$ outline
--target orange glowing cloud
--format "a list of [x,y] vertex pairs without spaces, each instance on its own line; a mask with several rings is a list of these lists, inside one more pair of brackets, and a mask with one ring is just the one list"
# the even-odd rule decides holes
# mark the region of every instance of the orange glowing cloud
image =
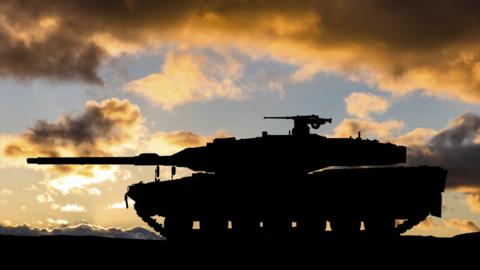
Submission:
[[356,137],[360,131],[362,137],[367,138],[385,140],[390,140],[396,137],[398,132],[404,127],[404,122],[395,120],[390,120],[379,122],[373,120],[367,119],[347,119],[349,118],[343,120],[340,124],[335,127],[333,137]]
[[[136,140],[146,133],[143,123],[144,121],[139,108],[135,105],[131,104],[128,100],[121,100],[114,98],[99,103],[92,101],[87,102],[85,106],[85,111],[81,115],[75,116],[63,115],[54,123],[50,123],[41,120],[36,123],[35,127],[29,129],[24,133],[18,136],[11,136],[3,146],[3,156],[13,158],[31,156],[83,156],[102,155],[125,152],[130,145],[134,145]],[[62,166],[57,169],[62,170]]]
[[476,213],[480,213],[480,191],[476,193],[468,193],[467,198],[467,203],[469,207],[471,212]]
[[445,225],[448,227],[454,228],[459,230],[462,232],[475,232],[480,231],[480,228],[473,222],[469,220],[451,219],[452,220],[447,220],[445,221]]
[[[92,83],[103,83],[96,70],[104,60],[122,53],[136,53],[140,51],[175,45],[196,48],[208,48],[217,50],[234,49],[254,59],[266,58],[298,67],[289,77],[292,83],[308,80],[320,72],[335,73],[352,80],[366,82],[399,96],[419,89],[429,95],[459,99],[467,102],[480,103],[480,80],[479,33],[480,22],[476,13],[480,6],[476,0],[458,4],[455,0],[442,1],[433,5],[424,1],[405,3],[374,0],[348,2],[344,1],[295,1],[291,0],[271,1],[190,1],[174,2],[137,0],[137,1],[106,2],[45,0],[25,5],[21,2],[5,0],[0,3],[0,59],[0,75],[27,78],[45,77],[60,80],[80,80]],[[186,102],[210,99],[214,97],[238,98],[239,93],[233,82],[212,79],[191,59],[177,59],[194,75],[185,79],[188,87],[180,88],[169,79],[172,71],[165,66],[162,71],[133,82],[126,88],[148,98],[167,109]],[[198,81],[207,88],[199,92]],[[37,36],[30,29],[43,29]],[[158,84],[169,88],[157,88]],[[23,34],[17,29],[25,29]]]
[[392,140],[393,143],[406,146],[412,146],[425,145],[432,137],[438,133],[436,130],[427,128],[417,128]]
[[226,69],[221,69],[217,68],[204,57],[196,56],[183,52],[173,52],[168,54],[164,65],[160,73],[155,73],[128,83],[124,88],[128,91],[145,97],[152,102],[161,106],[166,110],[170,110],[176,106],[191,102],[206,101],[219,98],[238,100],[245,97],[244,90],[234,83],[239,74],[238,64],[234,62],[226,63]]
[[375,113],[382,114],[386,112],[390,105],[389,101],[386,98],[368,93],[354,92],[345,99],[347,112],[351,115],[356,116],[360,118],[369,118],[370,113]]

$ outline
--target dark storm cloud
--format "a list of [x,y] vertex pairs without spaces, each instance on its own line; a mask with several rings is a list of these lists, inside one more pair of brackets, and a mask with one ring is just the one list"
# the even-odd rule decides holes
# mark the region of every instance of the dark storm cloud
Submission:
[[470,113],[465,113],[450,123],[449,127],[432,137],[426,145],[409,147],[409,161],[413,164],[426,164],[434,166],[441,166],[448,169],[448,178],[447,185],[450,187],[469,187],[480,188],[480,168],[479,164],[480,150],[480,116]]
[[[0,6],[0,76],[14,76],[20,79],[29,79],[39,77],[46,77],[58,80],[78,80],[102,85],[102,81],[97,74],[97,69],[104,54],[103,49],[87,39],[87,33],[68,23],[64,19],[54,16],[55,11],[49,7],[47,1],[1,1]],[[58,13],[60,17],[67,14]],[[46,2],[41,6],[39,2]]]
[[26,135],[28,141],[34,144],[44,144],[52,146],[60,141],[60,144],[83,145],[90,145],[95,146],[99,140],[107,140],[113,143],[124,140],[124,134],[115,132],[115,128],[119,129],[127,128],[131,125],[141,123],[142,119],[139,109],[126,100],[111,99],[104,101],[100,104],[93,102],[88,103],[84,113],[76,117],[64,116],[56,123],[49,123],[45,121],[38,121],[36,125],[28,131]]
[[[140,137],[143,130],[143,119],[139,107],[126,100],[121,100],[113,98],[105,100],[100,103],[92,101],[87,102],[84,112],[77,116],[64,115],[55,122],[51,123],[44,121],[38,121],[34,127],[29,129],[24,133],[9,140],[4,146],[2,150],[3,154],[6,158],[23,159],[27,157],[42,156],[60,156],[64,155],[79,156],[110,155],[115,151],[115,147],[122,147],[136,141]],[[60,173],[71,172],[71,166],[55,166],[56,171]],[[84,169],[83,172],[88,173],[89,169]]]
[[[3,0],[0,4],[0,18],[3,25],[0,29],[0,50],[2,57],[1,74],[27,78],[39,76],[60,79],[76,79],[97,83],[101,82],[96,69],[108,55],[101,52],[111,50],[112,40],[127,42],[142,48],[152,43],[175,43],[208,47],[233,47],[253,56],[269,55],[276,60],[296,65],[299,69],[292,77],[292,81],[304,81],[319,72],[335,72],[356,80],[362,80],[376,84],[384,90],[401,93],[422,89],[428,94],[459,98],[469,102],[480,102],[480,45],[480,17],[477,13],[480,8],[480,2],[472,0],[414,1],[373,0],[353,1],[296,1],[292,0],[262,1],[147,1],[137,0],[115,1],[72,0],[16,1]],[[33,35],[40,24],[40,29],[45,35]],[[107,39],[95,39],[99,35],[107,35]],[[49,17],[54,22],[47,24]],[[20,28],[24,33],[17,33]]]
[[177,4],[161,1],[143,1],[137,5],[136,1],[86,1],[36,0],[26,1],[6,0],[0,2],[0,76],[14,76],[20,79],[43,77],[59,80],[80,80],[90,83],[103,84],[102,80],[97,73],[97,69],[106,56],[104,50],[93,40],[94,34],[107,34],[122,40],[140,42],[148,30],[152,31],[152,25],[161,28],[169,27],[170,23],[181,20],[187,4]]
[[93,236],[117,238],[138,239],[143,240],[147,239],[152,240],[160,240],[164,238],[142,227],[137,227],[126,230],[118,228],[104,228],[88,224],[80,224],[75,226],[67,226],[50,230],[32,227],[28,225],[12,226],[0,226],[0,235],[30,236],[50,236],[57,235],[80,236]]
[[430,144],[435,145],[448,146],[471,145],[473,141],[480,137],[480,116],[472,113],[465,113],[453,121],[450,125],[451,127],[441,132],[435,136],[431,139]]

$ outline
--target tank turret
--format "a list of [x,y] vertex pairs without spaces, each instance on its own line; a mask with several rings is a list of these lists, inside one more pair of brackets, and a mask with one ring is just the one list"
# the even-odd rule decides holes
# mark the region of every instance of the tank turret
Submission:
[[[102,164],[159,165],[185,167],[195,171],[199,171],[219,173],[229,173],[233,171],[241,174],[247,167],[251,172],[271,174],[277,172],[284,174],[299,174],[306,173],[332,166],[353,166],[390,165],[406,162],[406,148],[388,143],[380,143],[375,140],[366,140],[359,138],[329,138],[315,134],[310,134],[308,126],[318,129],[322,124],[332,121],[315,115],[301,116],[277,117],[273,119],[294,119],[294,126],[291,135],[270,135],[265,133],[260,137],[243,139],[229,138],[217,138],[205,146],[188,148],[169,156],[160,156],[154,153],[146,153],[131,157],[43,157],[26,159],[28,163],[41,164]],[[288,168],[288,171],[279,171],[278,168]],[[267,120],[274,117],[266,117]]]
[[[336,236],[354,236],[360,234],[360,222],[364,223],[367,235],[388,236],[398,235],[410,229],[430,215],[441,216],[442,195],[446,179],[446,170],[438,167],[402,167],[397,165],[406,162],[406,147],[362,138],[333,138],[310,133],[310,128],[318,129],[321,125],[332,122],[331,118],[321,118],[316,115],[265,117],[265,118],[294,120],[294,126],[289,135],[271,135],[264,131],[260,137],[239,139],[233,138],[217,138],[203,146],[187,148],[168,156],[161,156],[154,153],[145,153],[131,157],[45,157],[29,158],[26,162],[37,164],[97,164],[150,165],[157,166],[155,181],[148,183],[140,182],[129,187],[126,196],[134,200],[137,213],[147,224],[170,240],[190,238],[196,233],[208,238],[232,236],[241,238],[262,237],[283,237],[287,235],[306,238],[323,236],[327,220]],[[188,168],[196,172],[191,176],[165,181],[158,181],[158,165],[172,166],[172,176],[176,166]],[[153,216],[165,217],[163,224],[156,222]],[[191,228],[195,220],[199,222],[199,230]]]

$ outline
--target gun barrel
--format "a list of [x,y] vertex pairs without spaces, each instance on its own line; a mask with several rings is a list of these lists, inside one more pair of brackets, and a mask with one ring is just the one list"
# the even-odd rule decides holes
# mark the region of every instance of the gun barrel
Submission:
[[295,116],[267,116],[263,118],[266,119],[291,119],[295,120],[300,119],[306,119],[304,120],[311,119],[328,120],[332,118],[327,119],[323,118],[319,118],[318,115],[297,115]]
[[294,119],[294,116],[266,116],[268,117],[264,117],[264,119]]
[[160,156],[151,152],[146,154],[141,154],[137,156],[129,157],[46,157],[28,158],[26,163],[33,164],[52,164],[59,165],[57,164],[70,165],[99,165],[103,164],[120,165],[134,165],[138,166],[147,165],[173,165],[170,156]]
[[319,119],[325,122],[332,123],[332,118],[321,118]]

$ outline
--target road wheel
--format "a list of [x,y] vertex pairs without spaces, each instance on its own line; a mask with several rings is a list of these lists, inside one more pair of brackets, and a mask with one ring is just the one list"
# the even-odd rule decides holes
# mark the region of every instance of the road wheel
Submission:
[[315,239],[319,237],[323,234],[325,233],[326,227],[326,219],[321,217],[320,215],[316,216],[317,215],[308,215],[310,216],[305,216],[300,219],[297,223],[297,228],[299,232],[301,238],[306,240],[311,239]]
[[276,239],[280,237],[281,239],[285,239],[285,237],[289,237],[292,233],[292,222],[287,215],[272,215],[264,218],[263,221],[263,226],[262,230],[265,237],[272,239]]
[[225,238],[228,228],[228,221],[225,217],[221,216],[212,215],[208,216],[207,216],[200,219],[200,229],[202,236],[203,237],[210,240],[216,239],[219,240]]
[[232,229],[235,239],[240,240],[244,240],[253,239],[258,237],[260,227],[259,222],[259,220],[254,217],[247,215],[243,215],[235,217],[234,217],[232,221]]
[[356,217],[350,216],[341,216],[333,218],[330,222],[331,230],[335,233],[334,234],[340,237],[356,237],[360,231],[361,223],[360,219]]
[[191,217],[180,215],[170,215],[165,217],[164,223],[165,235],[168,240],[178,241],[176,240],[188,240],[192,238],[193,221]]
[[394,235],[395,225],[395,219],[391,217],[385,216],[372,216],[374,217],[370,217],[365,220],[365,229],[369,236],[374,237],[389,237]]

